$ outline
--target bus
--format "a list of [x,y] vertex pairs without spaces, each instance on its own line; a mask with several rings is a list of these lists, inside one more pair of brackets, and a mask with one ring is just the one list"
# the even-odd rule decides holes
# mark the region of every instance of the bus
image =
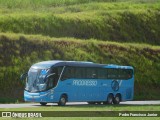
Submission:
[[134,70],[132,66],[122,66],[110,64],[99,64],[91,62],[71,61],[62,61],[55,60],[51,61],[45,61],[37,63],[31,66],[27,73],[21,75],[21,80],[25,80],[24,100],[30,102],[37,102],[42,105],[46,105],[48,103],[58,103],[58,105],[63,106],[68,102],[88,102],[88,104],[118,104],[123,101],[133,100],[134,90]]

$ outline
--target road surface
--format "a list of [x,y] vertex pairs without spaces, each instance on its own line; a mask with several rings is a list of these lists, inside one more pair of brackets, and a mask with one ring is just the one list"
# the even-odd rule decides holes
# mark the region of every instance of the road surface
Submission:
[[[21,108],[34,107],[38,107],[42,106],[38,103],[22,103],[18,104],[0,104],[0,108]],[[121,102],[120,105],[160,105],[160,100],[156,100],[158,101],[131,101]],[[68,106],[85,106],[89,104],[86,102],[71,102],[66,104]],[[53,107],[58,105],[55,103],[50,103],[46,105],[49,106],[53,106]]]

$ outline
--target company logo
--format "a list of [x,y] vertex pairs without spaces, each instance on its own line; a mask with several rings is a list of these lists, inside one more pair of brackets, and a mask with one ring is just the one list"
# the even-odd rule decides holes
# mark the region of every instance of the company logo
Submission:
[[11,117],[11,112],[2,112],[2,117]]
[[113,80],[115,81],[112,81],[111,86],[113,90],[114,91],[118,91],[119,89],[119,84],[117,80]]
[[38,112],[39,113],[32,112],[34,113],[28,112],[2,112],[2,117],[7,117],[5,118],[11,117],[15,118],[19,117],[20,118],[33,117],[42,117],[42,114]]
[[97,80],[74,80],[73,83],[73,85],[80,86],[97,86]]

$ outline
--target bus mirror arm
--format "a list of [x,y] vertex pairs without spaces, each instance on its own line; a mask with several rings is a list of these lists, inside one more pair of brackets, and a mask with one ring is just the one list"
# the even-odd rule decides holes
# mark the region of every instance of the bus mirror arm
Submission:
[[47,75],[47,78],[56,74],[54,73]]
[[27,71],[26,73],[23,73],[20,77],[21,82],[22,81],[25,80],[28,75]]

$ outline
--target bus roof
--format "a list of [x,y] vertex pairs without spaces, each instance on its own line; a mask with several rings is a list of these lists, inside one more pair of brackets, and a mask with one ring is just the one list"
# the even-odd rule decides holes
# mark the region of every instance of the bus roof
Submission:
[[73,66],[88,67],[97,67],[112,68],[120,68],[129,69],[133,69],[133,67],[129,66],[121,66],[113,64],[99,64],[91,62],[79,61],[67,61],[57,60],[54,60],[50,61],[45,61],[37,63],[33,65],[32,64],[32,68],[36,68],[45,69],[50,68],[54,66],[56,67],[57,66]]
[[64,61],[58,60],[54,60],[52,61],[45,61],[37,63],[31,66],[34,68],[51,68],[52,66],[56,66],[54,67],[59,66],[87,66],[90,67],[88,66],[92,67],[90,66],[96,67],[105,66],[101,64],[96,64],[92,62],[78,61]]
[[104,67],[106,68],[113,68],[126,69],[133,69],[133,67],[131,66],[122,66],[114,64],[108,64],[108,65]]

